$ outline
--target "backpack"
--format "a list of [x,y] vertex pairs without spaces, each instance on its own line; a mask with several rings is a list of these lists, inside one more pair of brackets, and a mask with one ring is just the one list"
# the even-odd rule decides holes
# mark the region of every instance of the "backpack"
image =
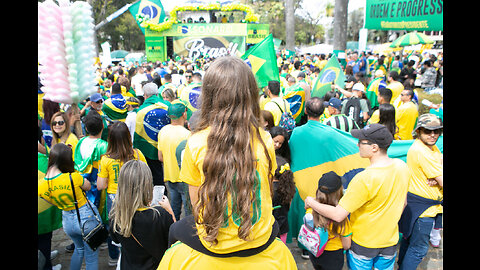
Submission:
[[359,128],[363,128],[364,127],[363,120],[363,115],[361,114],[360,99],[355,97],[353,97],[349,99],[345,105],[345,115],[346,115],[355,121]]
[[286,111],[286,106],[285,102],[286,102],[284,99],[285,111],[281,109],[280,105],[278,103],[274,102],[278,107],[282,113],[278,126],[282,127],[283,128],[287,131],[290,136],[292,132],[296,125],[296,122],[291,113],[291,112]]
[[317,258],[323,253],[327,243],[329,240],[329,235],[327,230],[320,227],[314,228],[313,219],[313,214],[307,213],[304,217],[304,223],[301,227],[297,240],[311,253]]

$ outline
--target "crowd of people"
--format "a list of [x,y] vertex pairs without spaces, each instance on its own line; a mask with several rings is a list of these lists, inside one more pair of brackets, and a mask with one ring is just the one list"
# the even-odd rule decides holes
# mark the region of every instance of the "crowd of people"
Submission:
[[[301,132],[308,132],[314,141],[317,125],[327,125],[357,137],[360,156],[369,159],[370,165],[354,177],[346,190],[341,188],[342,178],[332,171],[313,181],[318,182],[316,197],[308,197],[303,201],[314,217],[314,227],[327,229],[332,239],[318,259],[305,249],[302,257],[310,259],[315,269],[342,269],[345,257],[350,269],[393,269],[399,244],[398,263],[401,269],[415,269],[425,256],[430,246],[439,246],[443,197],[443,157],[435,144],[443,130],[443,104],[426,103],[430,111],[420,116],[418,90],[426,93],[443,91],[442,55],[409,54],[390,56],[351,52],[347,54],[345,87],[334,84],[324,97],[311,97],[311,91],[329,58],[324,55],[304,55],[288,58],[278,53],[279,81],[271,81],[260,90],[251,69],[237,57],[210,58],[124,65],[119,64],[97,69],[98,91],[79,104],[62,104],[44,99],[39,78],[38,152],[48,156],[48,170],[38,188],[39,196],[62,210],[63,230],[74,242],[66,248],[72,253],[70,269],[80,269],[84,259],[87,270],[98,268],[98,250],[93,250],[81,238],[100,221],[107,226],[109,233],[105,246],[109,255],[108,265],[125,269],[186,269],[193,268],[264,267],[268,269],[296,269],[295,260],[285,244],[289,230],[288,213],[296,189],[291,164],[291,141]],[[406,162],[388,157],[387,151],[393,140],[415,140],[408,153]],[[39,237],[39,249],[46,262],[43,269],[60,269],[61,265],[51,266],[51,232]],[[165,194],[157,204],[151,204],[154,186],[165,186]],[[292,90],[301,93],[302,101],[293,104],[286,98]],[[296,122],[292,133],[283,120],[289,112]]]

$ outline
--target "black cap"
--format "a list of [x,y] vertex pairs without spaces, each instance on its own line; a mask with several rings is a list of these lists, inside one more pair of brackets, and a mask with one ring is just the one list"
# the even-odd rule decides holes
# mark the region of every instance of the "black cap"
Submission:
[[322,175],[318,182],[318,189],[322,192],[326,194],[328,194],[336,191],[341,187],[342,187],[342,177],[338,175],[333,171],[331,171]]
[[375,123],[376,124],[371,124],[366,126],[362,129],[355,129],[351,131],[352,136],[360,140],[364,139],[372,142],[378,145],[380,148],[385,149],[389,147],[394,139],[392,134],[389,131],[384,125]]

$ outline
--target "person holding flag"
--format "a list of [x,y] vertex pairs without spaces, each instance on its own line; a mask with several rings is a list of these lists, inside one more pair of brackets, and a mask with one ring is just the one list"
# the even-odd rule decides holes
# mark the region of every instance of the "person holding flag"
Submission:
[[345,88],[345,75],[335,54],[333,54],[331,58],[330,58],[325,66],[321,71],[317,78],[312,88],[311,93],[311,97],[316,97],[323,98],[326,93],[332,89],[332,83],[337,85],[341,88]]

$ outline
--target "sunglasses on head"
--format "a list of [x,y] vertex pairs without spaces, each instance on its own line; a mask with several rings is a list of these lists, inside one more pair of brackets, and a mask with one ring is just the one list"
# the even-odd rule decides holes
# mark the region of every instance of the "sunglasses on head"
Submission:
[[61,126],[65,124],[65,121],[61,121],[63,120],[59,121],[54,121],[52,122],[52,126],[58,125],[57,124]]

